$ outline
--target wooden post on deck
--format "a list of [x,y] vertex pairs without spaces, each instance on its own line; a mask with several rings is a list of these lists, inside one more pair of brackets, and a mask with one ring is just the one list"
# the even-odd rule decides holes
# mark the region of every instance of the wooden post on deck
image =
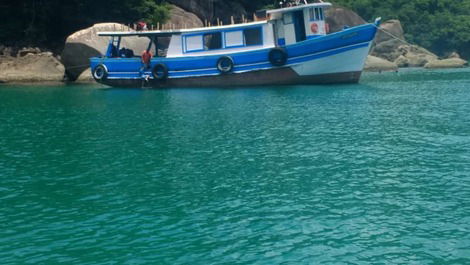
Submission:
[[217,26],[220,26],[220,20],[221,19],[217,18]]
[[242,23],[245,23],[245,17],[243,13],[242,16]]

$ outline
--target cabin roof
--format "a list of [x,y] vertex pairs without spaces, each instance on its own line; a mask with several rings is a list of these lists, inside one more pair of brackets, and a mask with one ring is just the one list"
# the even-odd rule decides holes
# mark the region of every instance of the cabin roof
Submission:
[[300,10],[307,8],[317,7],[322,8],[332,7],[332,4],[327,2],[323,2],[321,3],[314,3],[303,5],[296,6],[284,8],[282,8],[270,10],[267,11],[267,14],[273,14],[290,12]]
[[207,32],[221,30],[229,29],[244,28],[252,26],[268,24],[268,21],[258,21],[254,22],[239,24],[227,25],[223,26],[207,27],[197,28],[183,29],[165,30],[143,31],[126,31],[104,32],[98,32],[98,36],[125,36],[129,37],[131,36],[148,37],[152,36],[163,37],[169,36],[186,33],[190,33]]

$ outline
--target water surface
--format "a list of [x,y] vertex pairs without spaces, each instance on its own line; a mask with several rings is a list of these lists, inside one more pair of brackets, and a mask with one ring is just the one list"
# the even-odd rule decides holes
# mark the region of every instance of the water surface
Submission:
[[48,86],[0,86],[0,264],[7,264],[384,264],[470,264],[470,69],[438,71],[405,71],[398,73],[366,74],[359,85],[265,87],[229,89],[108,90],[96,85]]

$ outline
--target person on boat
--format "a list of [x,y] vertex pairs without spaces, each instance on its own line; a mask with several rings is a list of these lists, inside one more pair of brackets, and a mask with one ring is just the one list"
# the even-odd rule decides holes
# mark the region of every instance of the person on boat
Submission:
[[151,57],[152,59],[153,55],[149,50],[145,50],[142,52],[141,59],[141,60],[143,64],[143,70],[149,69],[150,67]]
[[148,30],[147,24],[143,21],[139,21],[138,23],[137,21],[136,27],[137,31],[144,31]]

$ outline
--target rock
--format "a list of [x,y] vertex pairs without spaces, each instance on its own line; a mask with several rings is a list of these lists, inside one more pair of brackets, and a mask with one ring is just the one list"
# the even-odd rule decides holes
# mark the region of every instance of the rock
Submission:
[[219,18],[224,24],[228,24],[232,22],[231,21],[230,17],[233,16],[235,21],[235,23],[241,23],[242,21],[242,17],[248,18],[248,14],[244,7],[239,2],[231,1],[215,1],[215,6],[214,15],[211,20],[215,23],[217,18]]
[[214,1],[212,0],[168,0],[168,2],[169,2],[180,7],[185,10],[189,10],[194,12],[201,20],[207,19],[208,20],[212,20],[213,17],[215,12],[214,11]]
[[342,30],[346,26],[350,27],[360,25],[367,22],[354,12],[348,9],[340,7],[333,7],[326,10],[326,21],[329,25],[330,29],[330,32],[337,32]]
[[226,24],[230,22],[230,17],[233,16],[235,17],[237,21],[241,20],[242,15],[247,16],[247,12],[241,4],[233,1],[202,0],[168,0],[168,2],[177,6],[187,11],[191,11],[203,21],[206,20],[214,23],[218,17],[220,19]]
[[396,71],[398,70],[398,66],[396,64],[378,57],[373,56],[369,55],[367,58],[366,63],[364,69],[366,71]]
[[82,82],[86,83],[90,82],[94,82],[94,80],[92,76],[91,69],[92,68],[88,68],[78,77],[76,81],[78,82]]
[[468,62],[462,59],[458,58],[448,58],[450,59],[439,60],[435,60],[427,63],[424,67],[428,69],[448,68],[460,68],[464,67],[468,65]]
[[431,61],[437,60],[438,58],[437,56],[424,48],[420,47],[416,45],[402,45],[398,47],[398,49],[402,55],[408,59],[408,66],[411,67],[422,67],[427,63]]
[[[404,40],[404,33],[403,29],[399,20],[388,20],[380,25],[380,30],[377,31],[377,34],[375,38],[375,43],[379,43],[390,40],[395,39],[394,36],[395,37],[401,40]],[[394,37],[390,36],[393,35]]]
[[[371,53],[374,56],[382,58],[395,63],[400,67],[422,67],[428,62],[436,60],[438,57],[434,54],[424,48],[406,43],[404,39],[404,33],[400,21],[396,20],[390,20],[383,23],[379,28],[383,30],[378,30],[375,40],[376,44]],[[384,31],[388,32],[389,34],[382,32]]]
[[178,28],[194,28],[203,27],[204,25],[202,21],[195,14],[188,12],[181,8],[177,6],[171,5],[170,18],[170,19],[167,23],[173,24]]
[[64,76],[65,68],[55,57],[48,53],[43,53],[35,54],[29,53],[22,57],[4,57],[5,59],[0,62],[0,81],[7,82],[23,82],[46,81],[62,81]]
[[453,52],[447,56],[448,59],[453,58],[459,58],[460,59],[461,58],[459,54],[457,52]]
[[[74,33],[67,38],[64,49],[61,55],[62,61],[66,69],[66,73],[70,80],[73,81],[77,79],[83,71],[85,71],[89,66],[89,58],[99,56],[103,56],[106,52],[109,41],[109,37],[101,37],[97,35],[98,32],[107,31],[129,31],[130,29],[126,26],[116,23],[100,23],[86,29]],[[122,39],[121,46],[133,50],[135,54],[140,54],[143,50],[147,48],[149,42],[147,38],[132,37],[128,37]]]
[[403,54],[404,53],[398,50],[398,49],[402,44],[403,43],[398,40],[394,39],[389,39],[391,40],[384,41],[376,44],[376,45],[372,51],[371,55],[378,57],[391,61],[395,61],[399,56]]
[[376,45],[371,54],[374,56],[382,58],[391,61],[395,62],[400,67],[421,67],[425,65],[425,64],[438,58],[436,55],[421,47],[414,45],[403,44],[399,41],[395,39],[391,39],[382,42]]
[[13,56],[13,49],[11,47],[7,47],[3,46],[4,47],[0,48],[0,55],[9,57],[12,56]]
[[409,61],[405,56],[401,55],[394,61],[397,66],[401,68],[406,67],[410,66],[409,65]]
[[18,52],[17,56],[19,57],[23,57],[27,55],[28,54],[37,54],[41,53],[41,50],[38,48],[27,47],[26,49],[26,47],[21,49]]

